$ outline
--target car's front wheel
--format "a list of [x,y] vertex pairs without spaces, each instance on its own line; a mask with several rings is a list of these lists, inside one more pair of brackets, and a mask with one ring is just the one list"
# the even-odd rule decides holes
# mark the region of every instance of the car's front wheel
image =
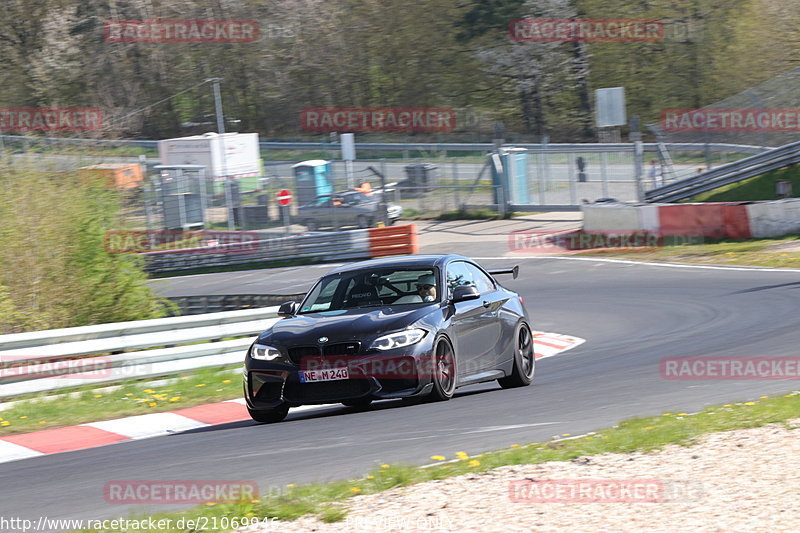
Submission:
[[248,407],[248,412],[251,418],[256,421],[262,423],[274,423],[279,422],[285,419],[289,410],[289,406],[283,405],[276,408],[264,410],[255,410]]
[[453,396],[456,386],[456,363],[454,351],[450,343],[444,338],[440,338],[437,342],[434,352],[433,359],[432,377],[433,387],[429,399],[433,401],[444,401],[449,400]]
[[504,388],[510,388],[526,386],[532,382],[535,370],[535,354],[532,333],[527,323],[521,322],[517,327],[515,338],[515,349],[513,367],[511,374],[506,377],[498,379],[498,383]]

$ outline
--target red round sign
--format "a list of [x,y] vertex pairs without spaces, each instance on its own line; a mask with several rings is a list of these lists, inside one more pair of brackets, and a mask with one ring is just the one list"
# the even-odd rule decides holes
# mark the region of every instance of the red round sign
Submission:
[[283,206],[287,206],[291,203],[292,199],[292,192],[286,189],[283,189],[278,192],[276,196],[277,202],[278,200],[279,205]]

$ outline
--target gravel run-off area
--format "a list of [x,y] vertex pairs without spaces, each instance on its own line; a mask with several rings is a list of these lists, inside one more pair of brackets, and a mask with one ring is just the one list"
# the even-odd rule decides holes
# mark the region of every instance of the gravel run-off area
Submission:
[[[343,532],[354,533],[507,532],[662,532],[676,533],[726,532],[800,532],[800,418],[787,423],[707,435],[690,447],[671,445],[653,453],[609,454],[578,458],[571,461],[512,466],[389,490],[378,494],[356,496],[343,503],[348,512],[343,522],[325,523],[310,515],[294,521],[266,523],[238,530],[243,533],[291,532],[314,533]],[[600,499],[625,501],[586,501]]]

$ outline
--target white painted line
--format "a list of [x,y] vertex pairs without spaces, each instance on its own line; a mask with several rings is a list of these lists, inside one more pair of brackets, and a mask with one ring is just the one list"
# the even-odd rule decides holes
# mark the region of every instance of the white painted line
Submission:
[[186,417],[169,412],[155,413],[93,423],[83,424],[83,425],[126,436],[132,439],[139,439],[171,434],[207,426],[207,424],[190,419]]
[[601,262],[661,267],[676,268],[688,268],[717,270],[771,272],[789,272],[800,273],[800,269],[788,268],[746,267],[736,267],[703,265],[651,262],[603,258],[574,257],[558,256],[543,256],[512,256],[490,257],[474,257],[475,260],[508,260],[535,259],[539,260],[548,259],[555,259],[577,261]]
[[513,425],[497,426],[489,426],[463,432],[460,434],[470,434],[491,432],[498,431],[502,431],[521,428],[534,427],[557,424],[557,422],[545,422],[543,423],[517,424]]
[[0,439],[0,463],[44,455],[43,453],[9,442]]

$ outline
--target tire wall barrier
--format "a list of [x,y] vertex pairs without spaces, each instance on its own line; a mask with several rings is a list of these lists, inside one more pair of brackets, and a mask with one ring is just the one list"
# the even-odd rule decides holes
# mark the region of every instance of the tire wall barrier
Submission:
[[583,205],[584,222],[583,229],[589,233],[615,232],[652,233],[662,236],[694,236],[718,239],[727,238],[732,239],[763,238],[800,233],[800,198],[763,202],[676,204],[628,205],[621,204]]

